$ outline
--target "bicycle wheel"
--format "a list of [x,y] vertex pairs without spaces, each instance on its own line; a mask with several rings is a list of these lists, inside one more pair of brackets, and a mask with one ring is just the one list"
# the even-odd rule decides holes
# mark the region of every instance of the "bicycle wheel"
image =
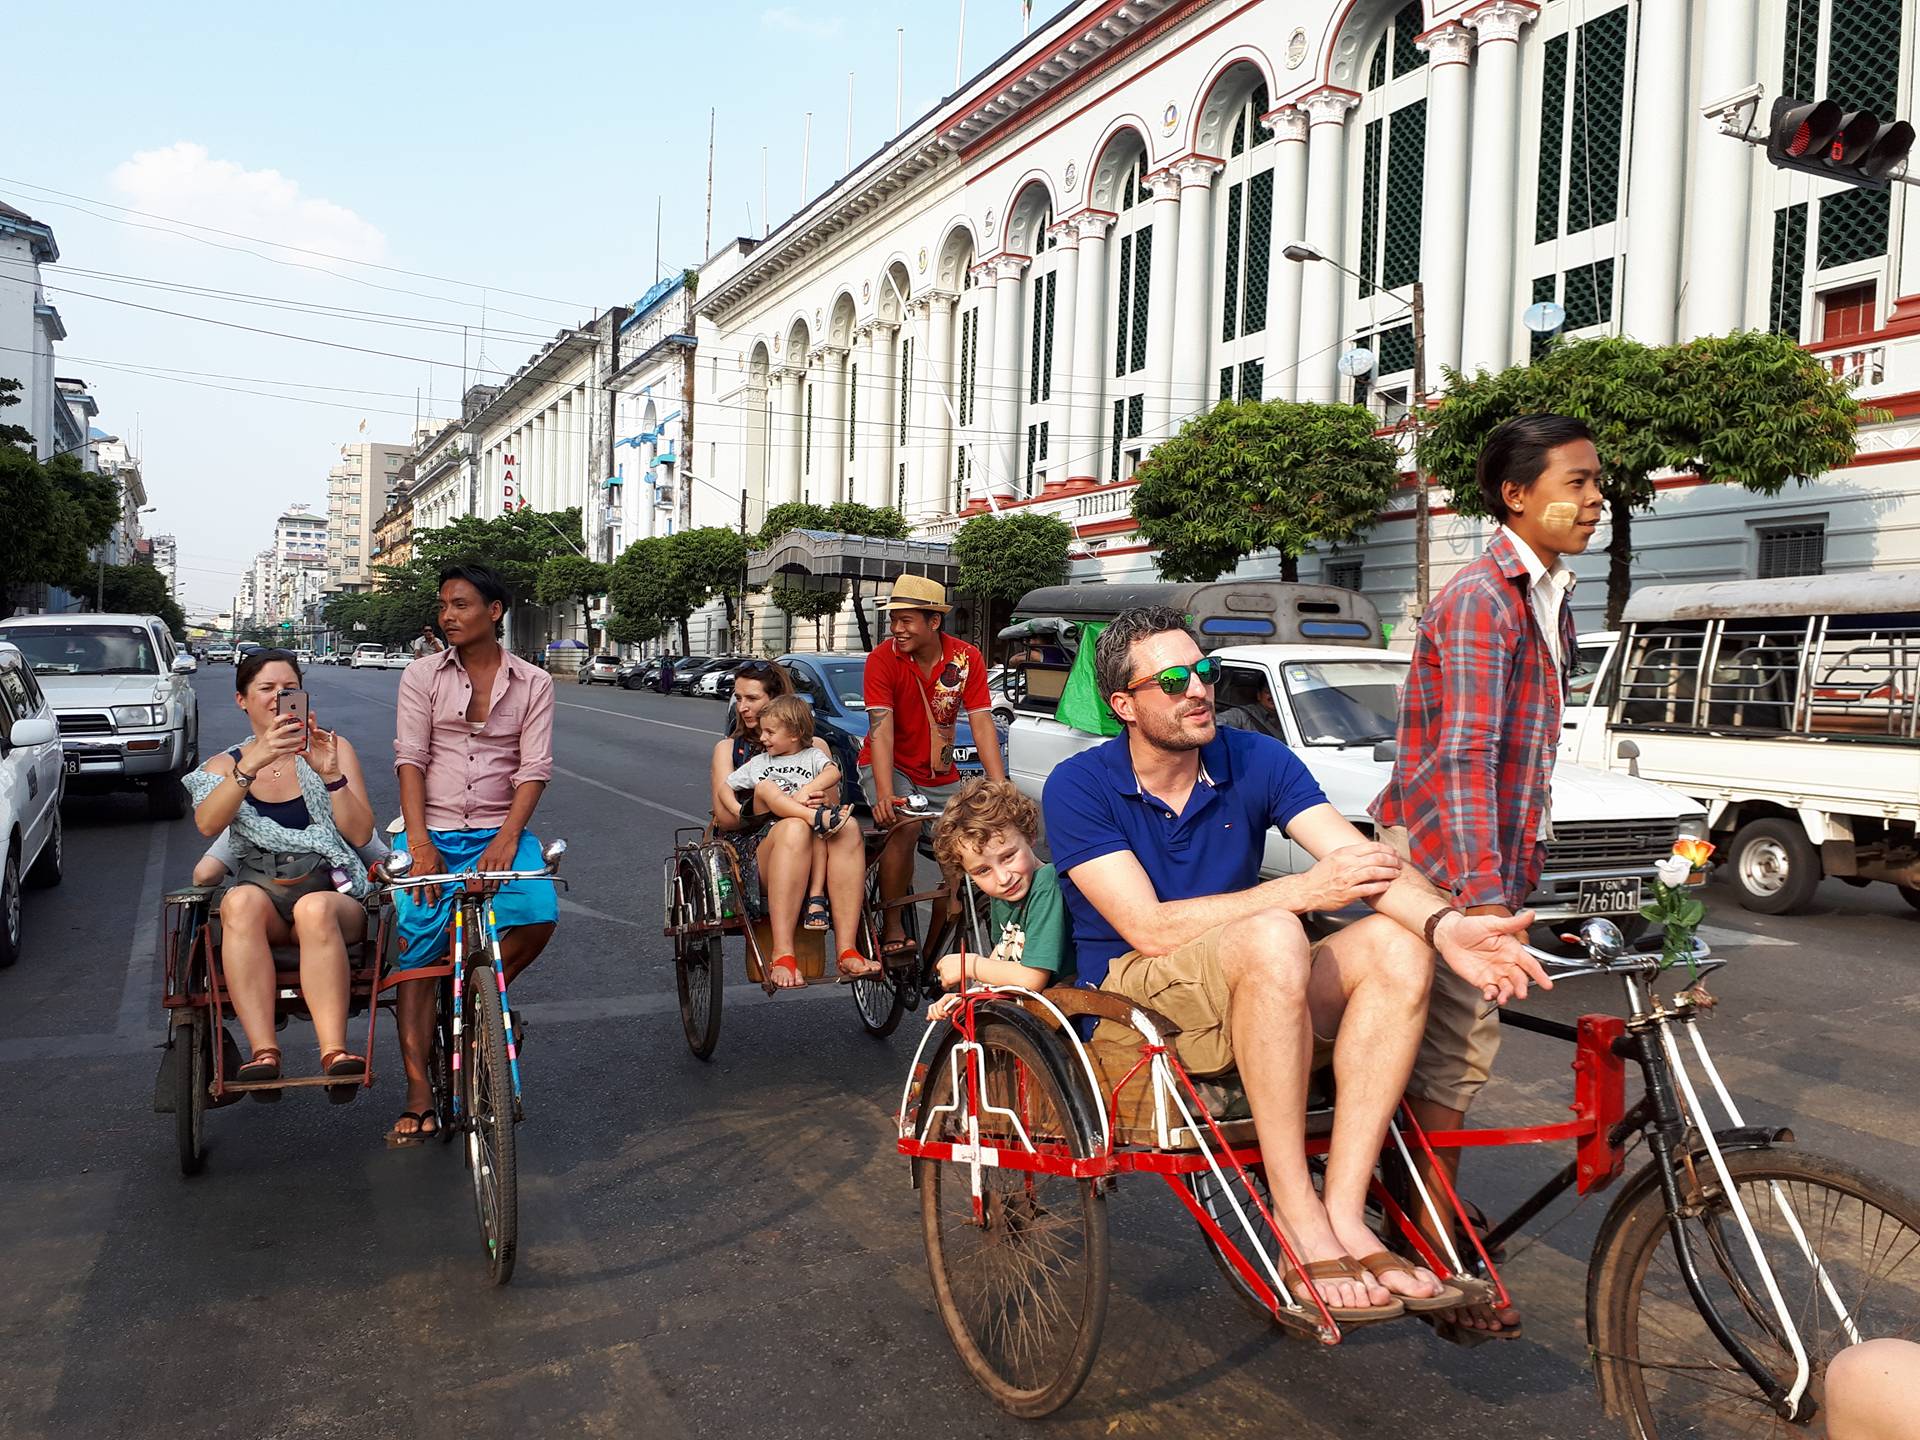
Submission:
[[433,1049],[428,1066],[428,1078],[436,1115],[439,1136],[443,1141],[451,1137],[454,1119],[453,1110],[451,1000],[451,977],[442,977],[435,981],[435,1009],[433,1023]]
[[[864,1029],[875,1038],[886,1038],[896,1029],[905,1009],[903,986],[920,960],[917,949],[871,979],[854,979],[848,985]],[[860,950],[870,959],[880,955],[880,939],[873,920],[882,914],[876,871],[869,874],[866,911],[860,927]],[[901,910],[904,934],[910,939],[918,939],[918,916],[915,908],[910,906]]]
[[[1108,1291],[1109,1252],[1105,1202],[1096,1181],[994,1167],[981,1170],[982,1213],[976,1218],[969,1163],[919,1160],[916,1164],[924,1238],[937,1304],[951,1341],[969,1374],[1001,1409],[1025,1419],[1048,1415],[1071,1401],[1090,1371],[1101,1339]],[[1035,1145],[1063,1156],[1084,1156],[1091,1151],[1091,1129],[1040,1048],[1017,1023],[981,1015],[976,1029],[985,1073],[979,1140],[981,1147],[1021,1148],[1014,1125],[985,1105],[1011,1110]],[[930,1077],[920,1112],[923,1117],[953,1101],[952,1076],[943,1050]],[[925,1138],[962,1142],[961,1124],[950,1118],[935,1122]]]
[[[1686,1288],[1671,1241],[1665,1202],[1657,1183],[1643,1170],[1607,1218],[1589,1270],[1588,1322],[1601,1398],[1639,1440],[1705,1433],[1823,1434],[1823,1413],[1805,1427],[1779,1419],[1754,1383],[1712,1336]],[[1786,1221],[1786,1201],[1863,1338],[1920,1336],[1920,1203],[1891,1185],[1831,1159],[1792,1149],[1727,1152],[1726,1164],[1813,1364],[1812,1395],[1820,1400],[1825,1364],[1850,1342],[1814,1268],[1807,1262]],[[1721,1319],[1763,1363],[1790,1385],[1796,1369],[1746,1242],[1711,1164],[1701,1157],[1685,1225],[1707,1294]]]
[[[690,1050],[696,1058],[708,1059],[716,1048],[721,1022],[723,986],[723,949],[719,935],[710,934],[695,936],[683,933],[675,937],[676,986],[683,1031]],[[680,913],[673,918],[681,926],[705,923],[708,919],[703,868],[690,860],[679,867],[678,882]]]
[[[1228,1169],[1225,1189],[1209,1170],[1186,1175],[1183,1180],[1190,1194],[1257,1270],[1262,1269],[1240,1219],[1229,1202],[1229,1194],[1238,1201],[1260,1242],[1284,1273],[1286,1262],[1276,1237],[1248,1196],[1249,1187],[1271,1214],[1271,1198],[1261,1166],[1247,1166],[1245,1181]],[[1226,1256],[1218,1242],[1202,1231],[1203,1241],[1234,1297],[1258,1319],[1270,1324],[1279,1324],[1274,1311],[1251,1287]]]
[[211,1078],[211,1028],[205,1015],[197,1011],[176,1012],[171,1043],[186,1050],[176,1056],[174,1106],[177,1144],[181,1174],[191,1176],[199,1173],[204,1166],[205,1150],[204,1121]]
[[502,1286],[511,1278],[517,1247],[517,1169],[513,1123],[513,1099],[505,1044],[502,1008],[496,978],[490,965],[476,964],[468,972],[465,991],[463,1077],[465,1142],[478,1216],[492,1283]]

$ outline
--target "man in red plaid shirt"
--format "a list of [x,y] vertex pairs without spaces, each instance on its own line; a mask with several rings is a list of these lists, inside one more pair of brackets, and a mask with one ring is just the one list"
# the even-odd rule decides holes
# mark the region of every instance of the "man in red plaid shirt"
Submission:
[[[1577,419],[1539,413],[1508,420],[1490,435],[1477,463],[1476,481],[1487,511],[1500,523],[1484,554],[1443,586],[1421,619],[1398,725],[1397,758],[1390,782],[1372,808],[1382,838],[1471,914],[1518,914],[1538,881],[1551,831],[1549,797],[1575,629],[1569,601],[1574,579],[1561,557],[1585,552],[1604,511],[1599,460],[1589,427]],[[1407,1089],[1420,1123],[1429,1130],[1457,1130],[1491,1069],[1501,1036],[1497,1009],[1439,965],[1432,987],[1426,1033]],[[1518,1313],[1476,1305],[1453,1314],[1451,1323],[1478,1336],[1517,1336]],[[1442,1163],[1456,1170],[1459,1151],[1442,1151]]]

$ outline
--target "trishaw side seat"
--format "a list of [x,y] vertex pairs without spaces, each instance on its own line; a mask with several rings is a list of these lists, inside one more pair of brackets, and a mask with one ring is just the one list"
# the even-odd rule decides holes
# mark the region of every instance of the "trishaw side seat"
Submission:
[[1043,998],[1069,1017],[1089,1016],[1133,1028],[1133,1017],[1137,1014],[1151,1024],[1163,1041],[1180,1033],[1180,1026],[1150,1007],[1114,993],[1075,985],[1054,985],[1042,992]]

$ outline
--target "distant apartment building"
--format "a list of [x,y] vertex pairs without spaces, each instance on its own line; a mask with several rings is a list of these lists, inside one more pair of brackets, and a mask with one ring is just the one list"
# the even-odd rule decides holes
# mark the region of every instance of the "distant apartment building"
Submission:
[[166,581],[169,593],[177,600],[181,597],[178,569],[178,548],[176,536],[171,535],[155,535],[150,539],[153,564]]
[[376,442],[360,442],[341,446],[341,461],[329,470],[326,559],[328,591],[366,590],[372,587],[373,526],[385,512],[410,448],[405,445]]

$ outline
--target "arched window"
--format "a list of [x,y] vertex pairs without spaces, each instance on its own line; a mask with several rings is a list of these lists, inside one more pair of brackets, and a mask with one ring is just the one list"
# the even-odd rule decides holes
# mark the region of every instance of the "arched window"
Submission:
[[[1271,262],[1274,177],[1271,128],[1260,118],[1271,108],[1264,79],[1256,81],[1238,107],[1233,121],[1224,171],[1217,183],[1224,203],[1216,206],[1215,273],[1219,275],[1219,401],[1263,399],[1269,267]],[[1236,82],[1223,76],[1222,85]]]
[[1136,135],[1116,137],[1112,144],[1139,146],[1120,186],[1117,218],[1109,242],[1109,302],[1113,340],[1112,371],[1115,382],[1108,392],[1112,402],[1109,466],[1109,478],[1116,482],[1130,474],[1144,450],[1145,371],[1147,364],[1153,246],[1151,191],[1146,183],[1147,159],[1144,145]]

